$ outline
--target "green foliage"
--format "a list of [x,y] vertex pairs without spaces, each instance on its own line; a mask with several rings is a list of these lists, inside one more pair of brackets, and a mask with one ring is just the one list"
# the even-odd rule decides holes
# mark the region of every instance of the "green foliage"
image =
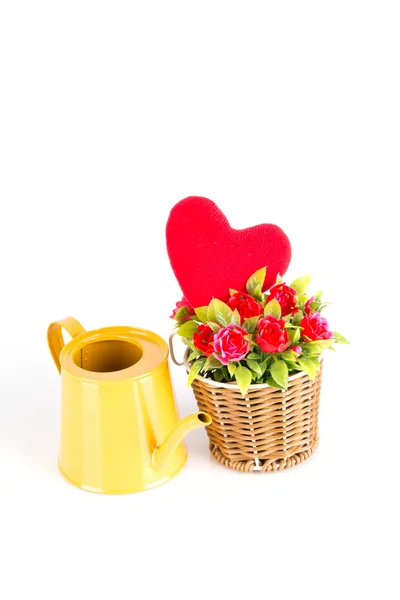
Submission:
[[195,313],[198,318],[202,323],[206,323],[208,319],[207,316],[208,311],[208,307],[206,306],[202,306],[204,307],[199,307],[195,309]]
[[179,320],[189,315],[190,314],[188,308],[185,306],[181,306],[176,313],[174,318],[175,320]]
[[317,369],[315,363],[310,359],[312,358],[303,357],[298,358],[298,362],[303,371],[307,374],[310,379],[313,380],[315,379]]
[[[225,326],[232,322],[233,315],[232,311],[227,304],[220,300],[215,298],[210,302],[207,315],[208,319],[214,321],[223,326]],[[213,314],[214,318],[210,319],[209,314]]]
[[279,319],[281,318],[281,307],[279,303],[276,299],[276,298],[271,299],[266,305],[264,309],[264,314],[267,315],[271,315]]
[[308,273],[307,275],[300,277],[293,281],[290,285],[291,288],[295,289],[298,295],[305,293],[310,281],[311,277]]
[[189,371],[188,376],[188,386],[190,386],[195,378],[200,372],[204,365],[207,359],[203,358],[199,359],[193,363]]
[[207,322],[216,322],[216,317],[214,300],[215,299],[211,300],[207,308]]
[[235,371],[235,378],[238,385],[240,389],[242,395],[244,398],[251,383],[252,377],[250,370],[240,364]]
[[207,323],[210,328],[216,333],[217,332],[221,329],[221,326],[217,324],[214,322],[208,321]]
[[262,377],[264,370],[265,372],[265,367],[263,371],[263,369],[260,363],[259,363],[254,360],[247,358],[246,361],[248,366],[254,373],[258,378]]
[[256,316],[249,318],[245,319],[242,325],[242,328],[246,330],[249,333],[253,333],[257,328],[257,324],[259,320],[260,316]]
[[266,379],[266,383],[270,386],[277,389],[281,390],[286,389],[281,386],[280,386],[271,376]]
[[209,356],[208,356],[204,365],[204,371],[209,371],[215,369],[221,368],[222,364],[215,356],[211,355]]
[[341,344],[349,344],[350,342],[343,336],[337,332],[333,332],[334,334],[334,343]]
[[232,315],[231,322],[236,325],[239,326],[241,325],[241,319],[239,313],[237,309],[235,309],[232,313]]
[[296,328],[289,328],[287,329],[289,338],[292,346],[296,346],[300,339],[300,330],[297,326]]
[[246,287],[248,294],[261,301],[262,299],[262,288],[265,280],[266,274],[266,267],[263,267],[255,272],[248,280],[246,284]]
[[196,358],[203,355],[202,354],[201,351],[197,349],[194,349],[189,355],[187,361],[190,362]]
[[308,342],[303,345],[303,353],[316,356],[320,354],[331,346],[335,342],[334,338],[326,340],[320,340]]
[[192,338],[193,334],[196,330],[198,326],[198,324],[192,320],[188,321],[187,321],[181,325],[180,326],[177,331],[177,333],[181,336],[185,338]]
[[229,362],[227,366],[228,370],[230,376],[233,377],[237,368],[237,365],[235,363]]
[[286,363],[282,360],[277,359],[272,365],[270,370],[273,380],[280,386],[286,390],[288,383],[288,368]]

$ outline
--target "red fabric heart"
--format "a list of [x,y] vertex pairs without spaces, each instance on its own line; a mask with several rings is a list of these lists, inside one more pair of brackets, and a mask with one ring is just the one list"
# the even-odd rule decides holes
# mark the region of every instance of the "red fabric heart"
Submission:
[[274,284],[278,274],[282,275],[286,272],[291,256],[291,247],[288,237],[277,225],[264,224],[241,230],[231,228],[227,219],[214,202],[206,198],[198,197],[189,197],[176,204],[170,213],[166,228],[167,248],[172,268],[185,298],[195,307],[207,305],[214,296],[225,301],[229,296],[229,288],[244,290],[247,279],[258,269],[267,266],[267,274],[263,289],[267,289]]

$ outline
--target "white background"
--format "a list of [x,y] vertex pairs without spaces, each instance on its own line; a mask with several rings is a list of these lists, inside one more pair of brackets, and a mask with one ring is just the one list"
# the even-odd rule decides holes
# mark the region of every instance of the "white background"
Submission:
[[[400,23],[398,3],[382,1],[290,2],[117,2],[0,0],[0,311],[0,596],[5,600],[39,597],[44,599],[200,597],[325,599],[330,598],[398,598],[399,494],[398,293],[398,226],[392,210],[399,200],[400,116]],[[189,459],[183,471],[166,486],[141,494],[116,497],[87,494],[66,483],[57,470],[60,382],[47,349],[45,333],[50,321],[72,314],[89,329],[118,323],[146,327],[167,337],[173,323],[167,318],[180,295],[165,250],[164,227],[173,203],[189,195],[204,195],[216,201],[236,228],[267,222],[278,223],[292,240],[293,256],[287,280],[311,271],[314,290],[322,289],[333,304],[326,312],[332,326],[353,341],[326,359],[321,408],[321,444],[316,454],[300,466],[279,474],[241,474],[222,467],[210,457],[204,430],[188,436]],[[170,368],[182,416],[197,408],[182,369]]]

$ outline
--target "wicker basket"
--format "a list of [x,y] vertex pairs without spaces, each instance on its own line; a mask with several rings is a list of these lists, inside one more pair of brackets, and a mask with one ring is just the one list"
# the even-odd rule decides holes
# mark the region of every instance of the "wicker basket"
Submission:
[[[265,472],[278,471],[289,468],[306,460],[316,449],[319,441],[318,416],[322,366],[313,382],[303,371],[290,377],[287,390],[283,391],[273,388],[266,384],[251,385],[245,398],[243,398],[237,385],[229,383],[221,383],[199,376],[193,381],[192,386],[199,409],[209,414],[212,418],[212,423],[206,429],[210,442],[210,449],[214,457],[225,466],[241,471],[258,471]],[[186,371],[191,367],[185,361]],[[172,351],[172,359],[176,362]]]

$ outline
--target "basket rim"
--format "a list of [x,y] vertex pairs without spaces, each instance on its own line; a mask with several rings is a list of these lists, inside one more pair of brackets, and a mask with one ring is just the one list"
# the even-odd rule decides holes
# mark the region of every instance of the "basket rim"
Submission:
[[[218,382],[204,377],[200,375],[196,375],[195,379],[214,387],[218,387],[230,389],[240,389],[237,383],[227,382]],[[262,384],[251,384],[247,390],[258,389],[263,389],[265,388],[278,389],[273,387],[266,383]],[[300,378],[304,376],[309,377],[304,371],[300,371],[295,374],[288,377],[288,382],[293,381]],[[185,368],[188,374],[190,369],[189,364],[187,360],[187,356],[189,355],[189,349],[186,349],[184,356],[184,362]],[[284,389],[279,391],[285,391]],[[322,362],[322,359],[319,360]]]

